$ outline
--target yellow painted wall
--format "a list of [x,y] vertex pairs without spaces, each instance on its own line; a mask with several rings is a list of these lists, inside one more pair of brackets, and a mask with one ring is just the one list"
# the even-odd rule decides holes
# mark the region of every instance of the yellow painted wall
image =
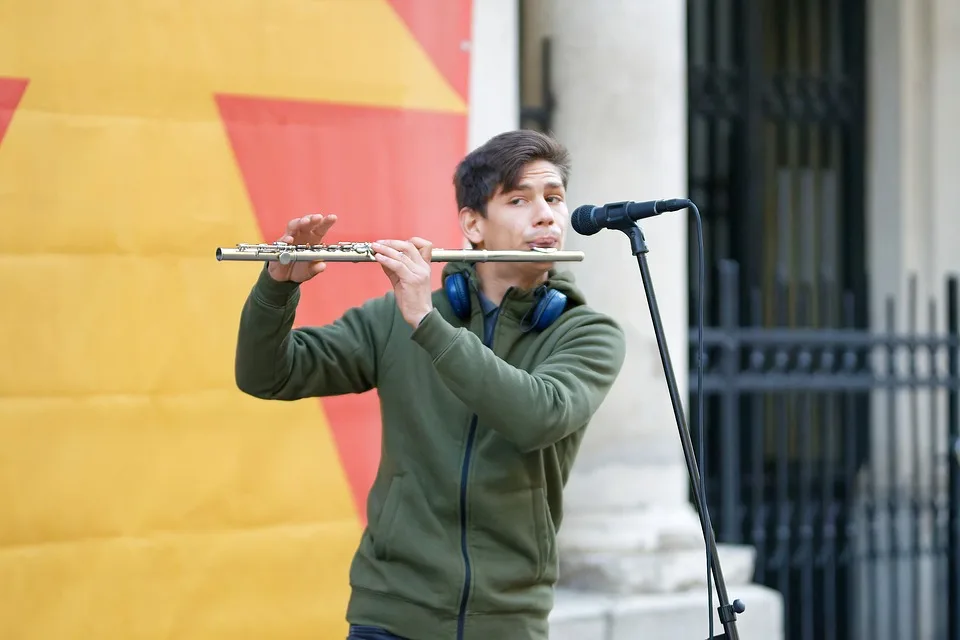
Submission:
[[0,91],[18,77],[27,83],[0,143],[0,348],[5,364],[0,370],[0,638],[6,640],[224,638],[343,638],[348,566],[362,526],[323,408],[318,402],[271,403],[244,397],[233,385],[233,360],[238,312],[260,265],[216,263],[215,246],[264,240],[213,96],[220,93],[465,112],[463,96],[452,88],[388,2],[379,0],[310,0],[162,2],[158,0],[5,0],[0,19]]

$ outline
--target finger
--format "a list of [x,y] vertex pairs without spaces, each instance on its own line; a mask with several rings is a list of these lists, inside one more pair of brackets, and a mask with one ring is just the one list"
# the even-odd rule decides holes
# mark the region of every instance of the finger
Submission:
[[323,262],[312,262],[309,266],[309,270],[312,275],[316,275],[322,273],[326,269],[327,263]]
[[376,260],[380,263],[383,268],[392,274],[399,279],[411,273],[406,265],[402,261],[402,260],[383,253],[375,253],[374,256]]
[[370,244],[375,253],[380,253],[398,261],[403,260],[405,254],[400,246],[396,246],[399,241],[380,241]]
[[320,216],[312,230],[313,234],[321,237],[325,235],[337,220],[336,215],[331,214],[326,216]]
[[298,234],[295,234],[299,242],[304,243],[309,242],[309,238],[313,227],[321,216],[317,214],[312,214],[301,217],[298,226]]
[[300,218],[294,218],[289,221],[286,228],[286,235],[289,236],[295,235],[299,229],[300,225]]
[[383,272],[388,278],[391,283],[391,285],[395,287],[398,284],[399,280],[398,276],[385,265],[381,263],[381,268]]
[[298,232],[302,235],[308,234],[312,226],[319,218],[319,214],[309,214],[303,216],[298,219],[297,225]]
[[326,217],[322,214],[311,214],[303,218],[302,229],[306,233],[313,233],[323,222]]
[[399,241],[390,241],[394,244],[402,248],[399,249],[375,243],[371,246],[380,247],[381,255],[386,255],[401,265],[404,268],[396,270],[397,275],[406,279],[410,279],[423,271],[424,265],[419,254],[410,244]]
[[290,222],[294,226],[294,230],[290,234],[293,238],[293,244],[315,244],[315,239],[312,235],[312,231],[315,225],[319,224],[324,217],[320,214],[310,214],[296,219]]
[[320,214],[312,214],[299,219],[298,230],[294,237],[296,238],[296,244],[316,244],[320,243],[323,237],[336,220],[336,216],[331,215],[327,216]]
[[284,233],[278,241],[290,244],[299,244],[301,241],[303,218],[294,218],[288,222]]
[[414,237],[410,239],[410,243],[416,248],[425,262],[430,262],[432,258],[432,243],[420,237]]
[[387,255],[383,253],[375,253],[375,258],[394,275],[397,281],[403,281],[410,282],[416,279],[416,268],[411,262],[410,258],[405,254],[399,253],[396,257]]
[[277,241],[289,244],[293,243],[300,227],[300,222],[301,218],[296,218],[289,220],[283,233]]
[[413,237],[408,241],[418,249],[422,249],[431,245],[430,241],[419,237]]
[[419,262],[421,258],[421,255],[415,246],[409,242],[396,240],[382,240],[374,244],[382,244],[383,246],[391,248],[406,256],[412,264]]

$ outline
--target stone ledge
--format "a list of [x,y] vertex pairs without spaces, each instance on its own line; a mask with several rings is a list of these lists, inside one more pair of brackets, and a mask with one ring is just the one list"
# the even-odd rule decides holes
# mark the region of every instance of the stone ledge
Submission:
[[[651,553],[598,553],[579,555],[571,554],[561,559],[561,571],[567,587],[579,591],[624,595],[642,593],[661,593],[666,594],[702,588],[706,590],[706,551],[698,547],[677,550],[663,550]],[[719,544],[718,549],[719,559],[728,588],[735,585],[750,584],[754,571],[755,548],[743,545]]]
[[[551,619],[550,640],[630,640],[645,639],[707,640],[709,632],[707,617],[707,596],[705,588],[669,594],[621,596],[559,588]],[[738,616],[737,626],[743,640],[782,640],[784,636],[782,598],[776,591],[759,585],[749,584],[728,587],[730,598],[742,600],[746,606],[744,613]],[[723,630],[716,615],[717,597],[713,593],[714,634],[719,635]]]

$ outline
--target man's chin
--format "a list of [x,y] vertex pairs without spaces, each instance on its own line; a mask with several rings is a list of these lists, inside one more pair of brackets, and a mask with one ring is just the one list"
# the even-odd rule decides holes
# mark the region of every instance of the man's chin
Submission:
[[522,271],[524,274],[532,279],[536,279],[543,276],[555,268],[556,263],[552,261],[550,262],[533,261],[520,264],[517,265],[518,271]]

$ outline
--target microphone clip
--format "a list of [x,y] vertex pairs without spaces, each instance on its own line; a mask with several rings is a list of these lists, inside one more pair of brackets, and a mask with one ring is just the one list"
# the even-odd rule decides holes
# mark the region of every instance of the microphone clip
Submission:
[[629,239],[632,255],[636,256],[648,253],[648,249],[643,232],[638,223],[628,218],[622,223],[618,222],[613,228],[622,231]]

